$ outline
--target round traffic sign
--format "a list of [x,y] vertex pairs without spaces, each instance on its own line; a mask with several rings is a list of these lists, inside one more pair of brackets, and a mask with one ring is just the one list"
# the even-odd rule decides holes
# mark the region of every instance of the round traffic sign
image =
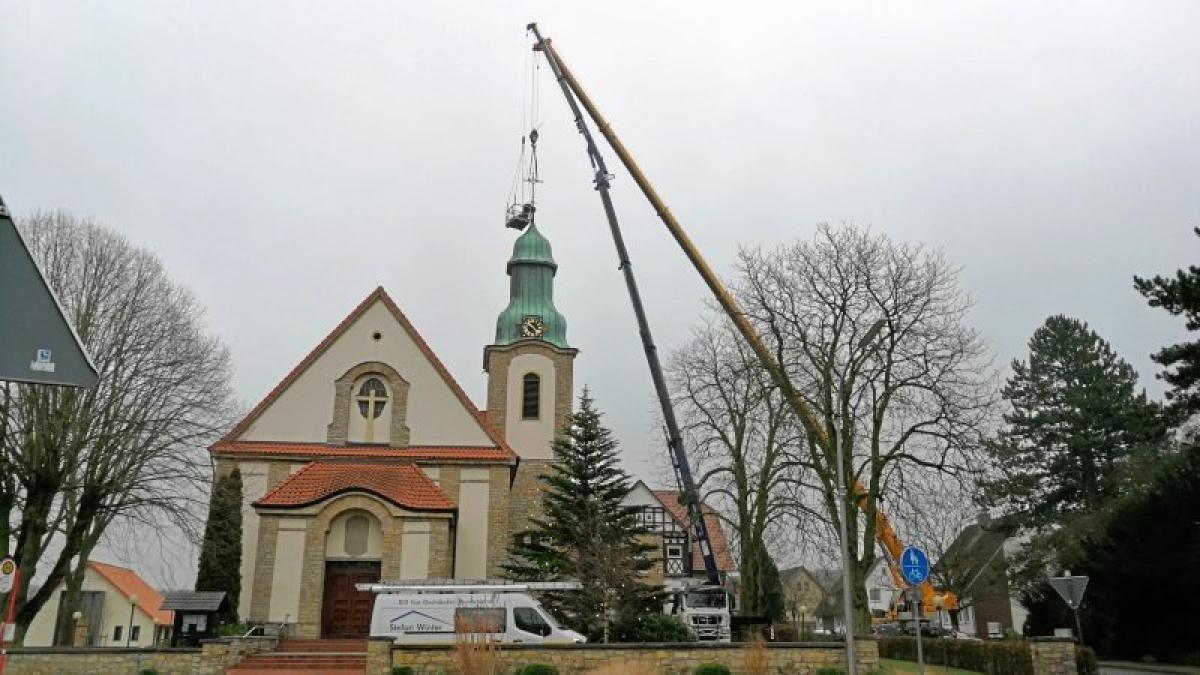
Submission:
[[11,557],[7,557],[0,561],[0,593],[6,593],[10,591],[14,584],[15,575],[17,568],[15,561]]
[[921,584],[928,579],[930,567],[929,558],[923,550],[915,546],[908,546],[901,554],[900,566],[902,575],[909,584]]

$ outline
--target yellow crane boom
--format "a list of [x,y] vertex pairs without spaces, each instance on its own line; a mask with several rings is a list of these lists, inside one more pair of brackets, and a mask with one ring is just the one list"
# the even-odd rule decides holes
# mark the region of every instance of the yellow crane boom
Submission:
[[[832,447],[828,432],[794,386],[765,342],[751,323],[737,301],[727,290],[655,189],[594,102],[581,85],[548,38],[541,38],[535,48],[543,50],[557,63],[560,75],[600,131],[715,298],[781,391],[807,431],[815,437],[822,448],[828,451]],[[900,586],[907,587],[897,567],[900,554],[904,547],[883,511],[875,510],[876,540],[886,553],[893,577]],[[935,610],[938,593],[927,580],[920,585],[924,608],[928,614]],[[866,512],[867,488],[855,478],[854,489],[859,508]],[[949,602],[957,606],[957,601],[952,593],[942,594],[944,606],[950,610]]]

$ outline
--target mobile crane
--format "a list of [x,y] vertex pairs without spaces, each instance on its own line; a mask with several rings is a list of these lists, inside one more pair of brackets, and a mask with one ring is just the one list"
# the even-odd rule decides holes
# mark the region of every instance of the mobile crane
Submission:
[[[544,55],[570,107],[578,130],[583,135],[594,173],[594,184],[600,195],[634,310],[655,389],[663,412],[672,462],[692,521],[693,535],[703,554],[709,584],[719,584],[719,575],[710,545],[697,492],[643,307],[609,193],[611,177],[580,109],[581,104],[634,180],[670,233],[781,392],[806,429],[825,450],[833,447],[829,434],[800,394],[737,302],[723,285],[616,134],[548,39],[543,37],[535,22],[526,26],[536,39],[534,49]],[[876,540],[885,553],[893,579],[901,589],[908,587],[898,568],[900,555],[904,547],[886,515],[876,509],[875,522]],[[957,600],[953,593],[940,593],[927,581],[919,585],[924,612],[929,615],[939,607],[957,609]],[[867,513],[868,491],[861,481],[854,479],[853,495],[860,510]]]

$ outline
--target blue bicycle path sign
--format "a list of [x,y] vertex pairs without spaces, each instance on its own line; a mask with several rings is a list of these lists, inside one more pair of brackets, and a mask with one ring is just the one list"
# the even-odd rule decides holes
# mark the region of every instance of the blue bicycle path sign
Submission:
[[928,579],[930,568],[929,558],[923,550],[915,546],[908,546],[902,551],[900,564],[902,575],[907,582],[914,585],[923,583]]

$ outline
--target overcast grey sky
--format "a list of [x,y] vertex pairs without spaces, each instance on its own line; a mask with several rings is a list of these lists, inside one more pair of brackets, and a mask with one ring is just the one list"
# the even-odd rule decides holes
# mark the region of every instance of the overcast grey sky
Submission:
[[[1003,364],[1021,353],[1032,330],[1051,312],[1084,318],[1134,364],[1152,393],[1160,393],[1148,353],[1182,335],[1181,324],[1147,307],[1131,287],[1131,275],[1170,271],[1196,261],[1200,215],[1200,2],[703,3],[331,2],[0,2],[0,192],[15,211],[61,207],[96,219],[155,251],[208,308],[210,324],[232,349],[239,397],[252,405],[377,284],[385,286],[476,401],[483,402],[482,350],[508,297],[504,266],[514,234],[502,227],[502,212],[517,155],[529,58],[525,23],[538,19],[716,269],[729,274],[739,245],[767,246],[812,234],[816,222],[852,220],[904,240],[945,248],[978,304],[973,316]],[[589,385],[620,439],[633,472],[651,478],[650,454],[660,452],[648,376],[583,149],[546,68],[542,68],[540,220],[560,265],[556,293],[579,355],[575,382]],[[704,288],[626,175],[618,171],[613,191],[661,350],[680,345],[703,311]]]

